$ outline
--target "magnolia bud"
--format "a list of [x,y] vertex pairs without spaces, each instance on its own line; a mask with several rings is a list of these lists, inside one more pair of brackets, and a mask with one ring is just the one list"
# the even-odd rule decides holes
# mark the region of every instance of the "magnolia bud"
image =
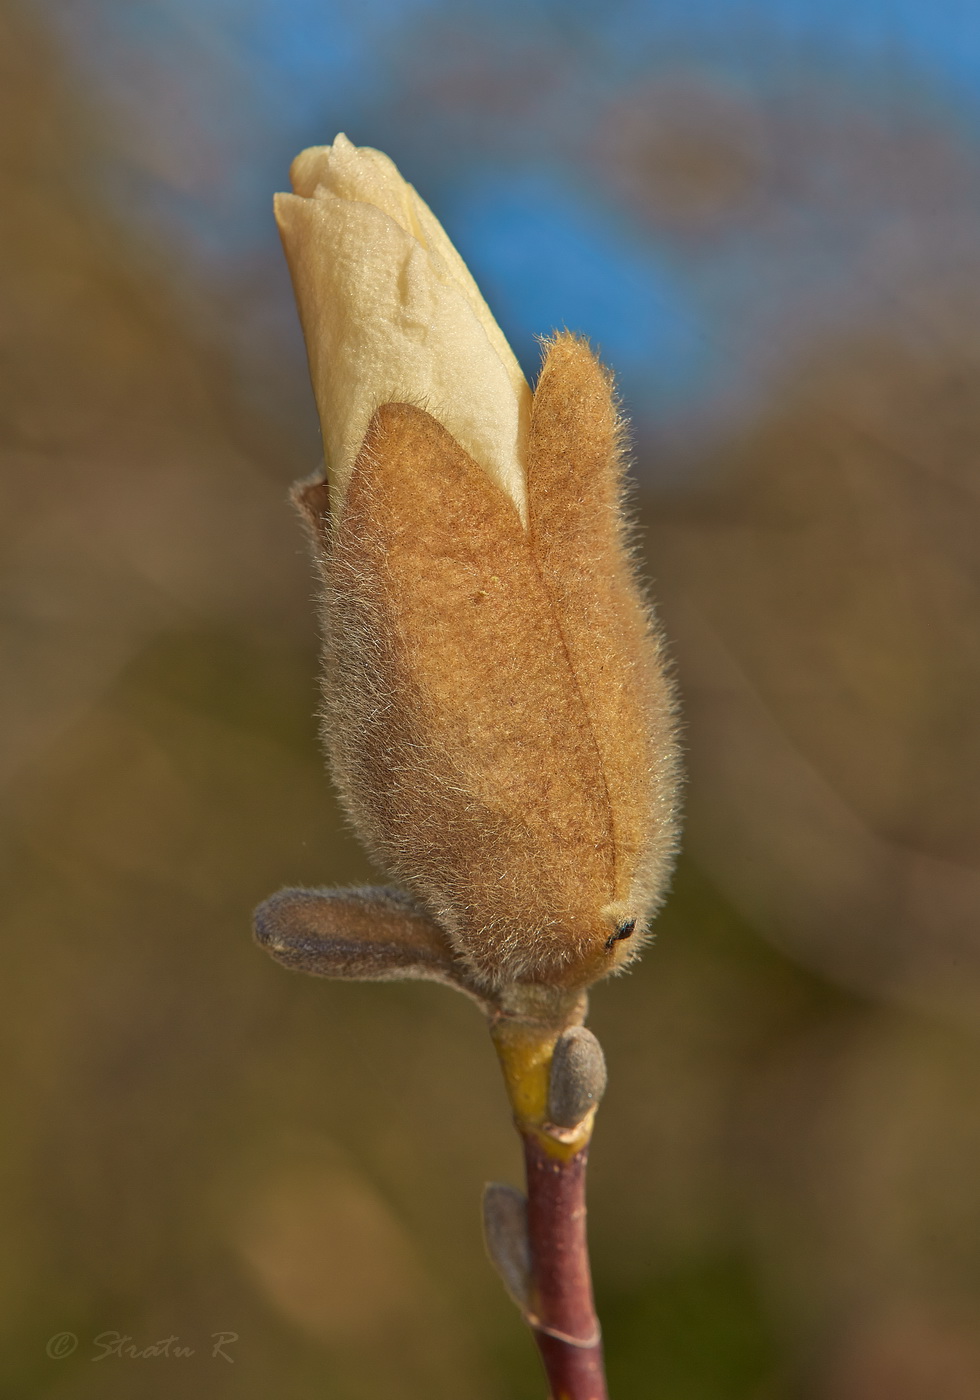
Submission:
[[327,455],[327,477],[298,488],[297,498],[311,529],[322,588],[324,647],[323,733],[336,783],[354,825],[375,861],[410,892],[418,908],[443,932],[464,981],[492,998],[526,985],[575,991],[629,962],[642,943],[648,919],[664,895],[676,843],[678,774],[673,697],[656,628],[637,586],[621,509],[623,431],[609,378],[584,342],[564,333],[550,342],[532,402],[511,352],[444,231],[387,159],[339,140],[332,148],[304,153],[293,166],[297,195],[279,197],[277,209],[303,320]]

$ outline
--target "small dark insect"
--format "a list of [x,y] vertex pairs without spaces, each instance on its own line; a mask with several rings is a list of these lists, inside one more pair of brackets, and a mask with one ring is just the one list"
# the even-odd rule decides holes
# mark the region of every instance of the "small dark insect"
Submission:
[[623,922],[617,928],[615,933],[609,937],[605,945],[607,950],[611,950],[615,943],[631,936],[635,929],[636,923],[636,919],[632,919]]

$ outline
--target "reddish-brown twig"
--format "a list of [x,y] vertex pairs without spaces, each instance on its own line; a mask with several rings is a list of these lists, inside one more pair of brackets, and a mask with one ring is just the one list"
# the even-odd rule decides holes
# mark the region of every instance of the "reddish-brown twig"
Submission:
[[588,1145],[567,1158],[553,1155],[534,1133],[525,1133],[524,1142],[527,1179],[527,1216],[531,1271],[531,1284],[527,1320],[532,1328],[550,1384],[553,1400],[607,1400],[599,1323],[594,1308],[586,1232],[585,1186]]
[[584,999],[575,1006],[573,1023],[562,1028],[529,1018],[501,1017],[491,1026],[517,1124],[525,1149],[527,1199],[511,1188],[491,1184],[484,1195],[484,1214],[488,1250],[507,1288],[533,1332],[547,1373],[552,1400],[607,1400],[599,1325],[594,1308],[586,1233],[585,1179],[588,1150],[596,1108],[605,1086],[605,1066],[598,1040],[577,1021],[584,1013]]

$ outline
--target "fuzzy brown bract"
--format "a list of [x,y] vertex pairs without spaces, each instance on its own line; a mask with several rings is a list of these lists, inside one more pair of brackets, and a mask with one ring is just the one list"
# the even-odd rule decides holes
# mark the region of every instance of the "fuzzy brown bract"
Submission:
[[623,535],[621,430],[608,377],[584,342],[564,333],[550,343],[534,397],[527,454],[528,521],[525,527],[513,502],[430,414],[416,405],[392,402],[377,409],[356,462],[338,519],[332,519],[323,482],[300,487],[296,496],[311,526],[323,585],[324,669],[323,732],[337,785],[356,830],[379,865],[407,888],[445,933],[475,982],[490,989],[523,982],[581,988],[632,959],[667,882],[676,839],[677,769],[673,699],[657,631],[639,593]]

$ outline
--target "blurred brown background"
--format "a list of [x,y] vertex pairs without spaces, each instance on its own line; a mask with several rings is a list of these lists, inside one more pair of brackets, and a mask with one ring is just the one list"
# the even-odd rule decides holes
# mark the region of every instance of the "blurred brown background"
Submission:
[[[830,51],[785,46],[761,61],[772,82],[731,81],[713,67],[712,6],[688,49],[623,75],[604,54],[614,20],[639,45],[644,9],[534,5],[505,41],[480,7],[369,7],[358,31],[396,87],[358,99],[352,140],[389,146],[438,211],[467,145],[506,170],[519,145],[565,168],[714,307],[726,369],[710,394],[685,386],[677,413],[645,411],[642,365],[626,366],[645,542],[684,697],[690,775],[686,848],[657,942],[633,976],[595,991],[592,1023],[606,1047],[612,1078],[594,1149],[591,1212],[596,1280],[616,1400],[974,1400],[980,1393],[980,553],[977,141],[965,115],[930,98],[887,45],[838,83]],[[543,1394],[531,1346],[482,1255],[477,1202],[485,1179],[519,1180],[517,1153],[486,1032],[471,1007],[439,987],[329,985],[282,972],[250,945],[250,908],[283,883],[356,883],[372,873],[340,823],[317,748],[312,576],[285,491],[317,463],[318,439],[285,277],[270,230],[232,247],[237,205],[225,153],[252,169],[243,112],[258,90],[235,27],[241,5],[205,5],[175,47],[106,49],[112,5],[4,4],[0,8],[0,423],[4,981],[0,997],[5,1131],[0,1149],[0,1394],[12,1397],[305,1397],[502,1400]],[[332,139],[337,115],[325,86],[319,117],[293,113],[257,151],[248,201],[262,211],[298,145]],[[147,1345],[175,1335],[195,1356],[93,1360],[107,1331]],[[745,8],[738,52],[753,52],[779,16]],[[212,199],[228,206],[207,237],[180,220]],[[200,90],[209,93],[213,130],[196,128]],[[862,70],[891,83],[865,103]],[[234,1362],[209,1355],[221,1331]],[[92,68],[86,36],[110,67]]]

